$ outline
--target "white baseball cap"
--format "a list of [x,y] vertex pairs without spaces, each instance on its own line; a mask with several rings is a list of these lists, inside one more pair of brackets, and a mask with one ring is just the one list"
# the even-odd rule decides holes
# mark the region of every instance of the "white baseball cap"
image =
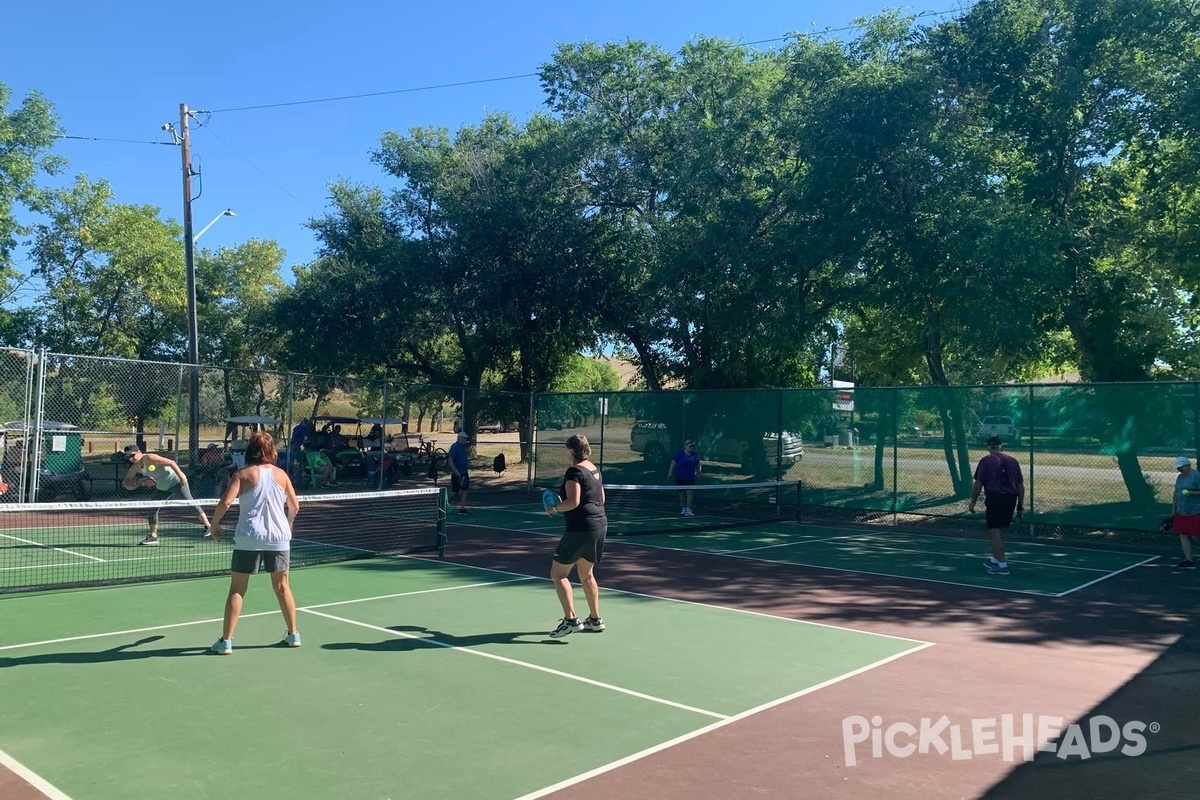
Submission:
[[1187,466],[1191,466],[1191,461],[1189,458],[1183,456],[1177,457],[1174,462],[1174,467],[1177,469]]

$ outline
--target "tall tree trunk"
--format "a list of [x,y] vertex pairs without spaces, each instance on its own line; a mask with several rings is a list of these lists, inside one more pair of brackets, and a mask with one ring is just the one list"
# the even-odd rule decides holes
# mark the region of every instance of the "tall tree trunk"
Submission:
[[932,382],[939,387],[937,402],[943,430],[943,450],[955,497],[966,497],[970,494],[972,473],[965,427],[958,397],[950,387],[944,368],[943,345],[940,334],[932,330],[924,335],[924,351],[927,365]]

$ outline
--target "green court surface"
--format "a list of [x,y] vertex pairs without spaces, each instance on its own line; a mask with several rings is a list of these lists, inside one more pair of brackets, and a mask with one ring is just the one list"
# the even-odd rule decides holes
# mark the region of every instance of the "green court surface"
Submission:
[[[100,584],[147,578],[227,572],[231,559],[233,527],[227,524],[222,542],[202,537],[206,531],[187,509],[183,519],[164,516],[158,526],[160,544],[150,547],[139,544],[148,531],[144,509],[111,512],[98,519],[81,519],[67,523],[48,516],[29,526],[11,524],[22,519],[14,514],[1,520],[7,524],[0,529],[0,590],[82,583]],[[292,564],[301,565],[371,554],[376,548],[388,553],[394,523],[401,522],[406,530],[422,530],[420,536],[434,542],[434,505],[421,509],[378,510],[368,506],[338,508],[336,521],[330,529],[318,531],[317,535],[344,542],[305,540],[302,535],[292,540]],[[299,523],[312,529],[314,516],[299,517]],[[53,514],[54,505],[47,505],[47,514]]]
[[[1008,576],[990,575],[983,567],[983,561],[990,553],[987,541],[899,531],[891,529],[839,528],[779,521],[735,528],[696,530],[706,517],[700,515],[681,521],[678,532],[610,537],[611,544],[671,549],[893,577],[1055,597],[1073,593],[1126,570],[1154,560],[1159,556],[1037,543],[1009,542],[1006,554],[1010,569]],[[473,508],[469,523],[550,536],[561,536],[562,518],[550,518],[533,506]],[[650,524],[669,528],[675,518],[665,517],[624,522],[625,527]]]
[[445,798],[509,798],[539,796],[543,789],[681,737],[689,737],[928,646],[921,642],[706,605],[613,591],[602,594],[608,631],[549,640],[558,609],[552,588],[544,579],[415,559],[389,558],[304,568],[292,573],[304,646],[297,650],[277,647],[283,627],[266,579],[254,578],[230,658],[205,654],[217,634],[227,581],[218,578],[0,598],[0,663],[4,684],[0,750],[73,800],[115,800],[132,797]]

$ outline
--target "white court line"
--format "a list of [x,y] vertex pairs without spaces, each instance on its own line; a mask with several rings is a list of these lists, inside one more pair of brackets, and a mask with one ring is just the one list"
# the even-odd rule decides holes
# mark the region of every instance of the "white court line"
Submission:
[[708,551],[704,551],[724,555],[730,555],[789,546],[807,544],[815,542],[823,542],[844,539],[860,538],[857,534],[853,536],[839,536],[815,538],[755,547],[732,550]]
[[1063,597],[1077,591],[1088,587],[1119,574],[1152,562],[1158,560],[1159,556],[1154,556],[1135,564],[1130,565],[1124,568],[1099,577],[1091,581],[1058,594],[1054,597]]
[[[609,587],[605,586],[601,589],[606,592],[688,605],[755,616],[794,624],[820,627],[863,635],[908,642],[929,646],[934,643],[921,640],[830,624],[776,615],[733,606],[725,606]],[[435,561],[415,556],[399,556],[399,558],[465,567],[474,570],[504,575],[521,576],[527,579],[550,581],[549,576],[531,576],[520,573],[478,566],[461,562],[449,561],[440,558]]]
[[50,800],[71,800],[70,797],[0,749],[0,764],[14,773]]
[[729,716],[680,703],[555,669],[441,641],[434,638],[420,636],[308,609],[300,609],[312,614],[335,621],[368,629],[404,639],[413,640],[448,649],[572,680],[674,708],[722,720],[728,720]]
[[521,796],[515,800],[536,800],[647,757],[783,704],[851,678],[933,645],[924,644],[918,647],[885,658],[810,687],[729,717],[696,730],[593,769],[552,785]]
[[[938,550],[926,550],[888,544],[865,534],[854,536],[832,537],[836,539],[848,539],[862,542],[871,545],[871,549],[882,550],[899,553],[924,554],[984,561],[984,556],[967,553],[957,553]],[[1008,563],[1032,565],[1054,569],[1062,569],[1106,573],[1111,573],[1108,569],[1093,567],[1087,567],[1008,558]],[[960,539],[956,537],[955,541],[972,541],[965,539]],[[808,542],[795,542],[791,544],[805,544]],[[734,553],[747,551],[728,551]],[[812,541],[830,541],[830,539]]]
[[[222,618],[215,618],[141,628],[106,632],[10,645],[0,646],[0,651],[55,644],[113,636],[135,634],[196,625],[218,623],[223,622]],[[314,608],[323,608],[400,597],[512,583],[531,579],[527,576],[518,579],[499,581],[493,581],[423,590],[410,591],[364,598],[359,598],[307,606],[297,610],[306,610]],[[271,615],[280,613],[276,610],[239,615],[241,619]]]
[[[224,546],[198,553],[194,552],[159,554],[148,556],[108,559],[96,559],[104,563],[111,564],[144,561],[155,561],[176,558],[205,558],[220,557],[227,561],[232,550]],[[319,548],[332,548],[367,553],[376,553],[376,551],[348,546],[330,544],[301,539],[293,539],[292,542],[298,542],[300,547]],[[26,565],[14,567],[0,567],[0,572],[33,569],[71,568],[80,566],[72,563]],[[226,543],[232,544],[231,537],[226,537],[216,545],[220,546]],[[210,543],[211,539],[202,539],[203,542]],[[160,549],[155,553],[161,553]]]
[[[782,561],[739,555],[734,553],[726,554],[636,541],[639,536],[619,536],[614,539],[606,539],[606,546],[612,544],[670,551],[702,556],[714,556],[738,559],[777,566],[793,566],[852,574],[865,575],[910,581],[956,586],[978,590],[1002,592],[1042,597],[1057,597],[1052,593],[1007,588],[999,586],[965,583],[891,573],[885,573],[792,561]],[[548,537],[562,535],[525,530],[519,532]],[[466,526],[495,530],[491,526],[467,523]],[[459,562],[446,562],[469,566]],[[670,600],[674,598],[661,598]]]
[[0,534],[0,538],[8,539],[64,553],[98,562],[105,562],[105,559],[100,558],[76,552],[65,548],[61,548],[35,541],[18,537]]

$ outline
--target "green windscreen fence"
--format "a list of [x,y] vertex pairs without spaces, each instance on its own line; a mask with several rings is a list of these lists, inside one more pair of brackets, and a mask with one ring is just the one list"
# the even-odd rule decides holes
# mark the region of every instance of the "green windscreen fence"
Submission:
[[1119,544],[1174,545],[1156,530],[1171,508],[1177,455],[1195,457],[1200,433],[1200,384],[1193,382],[1133,384],[1005,385],[1001,386],[714,391],[620,392],[606,394],[545,394],[535,396],[535,485],[555,483],[569,463],[563,444],[571,434],[587,435],[608,483],[656,485],[666,482],[668,465],[685,440],[692,440],[702,458],[701,484],[801,481],[803,506],[807,516],[949,527],[978,526],[966,512],[975,466],[987,452],[986,439],[995,434],[1021,465],[1027,492],[1027,513],[1021,529],[1034,535],[1093,538]]

